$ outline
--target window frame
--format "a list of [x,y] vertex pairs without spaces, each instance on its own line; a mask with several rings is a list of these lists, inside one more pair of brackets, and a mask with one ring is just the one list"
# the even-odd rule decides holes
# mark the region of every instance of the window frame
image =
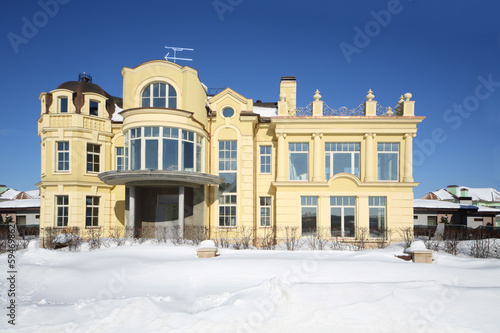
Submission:
[[[370,238],[387,238],[387,197],[383,196],[369,196],[368,201],[369,201],[368,205],[369,211],[369,226],[368,233]],[[377,210],[383,209],[383,228],[378,227],[377,230],[383,229],[383,236],[377,235],[373,235],[376,233],[372,229],[372,209],[379,209]],[[380,215],[377,224],[378,226],[380,223]],[[383,203],[380,202],[383,201]]]
[[[218,140],[218,159],[217,161],[219,176],[223,177],[224,174],[231,174],[234,179],[234,189],[231,187],[221,190],[219,186],[218,219],[218,226],[222,228],[236,228],[238,221],[238,209],[237,205],[238,197],[237,191],[238,185],[238,140]],[[226,214],[228,210],[230,213]]]
[[[66,96],[62,96],[58,97],[58,113],[65,114],[67,114],[69,111],[69,98]],[[63,106],[62,101],[65,100],[66,105],[66,109],[67,110],[63,111]]]
[[[96,100],[90,99],[89,102],[89,116],[92,116],[99,117],[100,102]],[[93,108],[93,103],[96,106],[94,107]],[[95,114],[92,113],[94,113],[93,110],[95,110]]]
[[[126,170],[126,162],[125,147],[115,147],[115,157],[116,169],[117,171]],[[119,151],[121,148],[121,152]]]
[[[260,145],[259,148],[259,173],[262,174],[272,174],[272,145]],[[263,152],[263,147],[266,151]],[[269,152],[267,152],[267,149],[269,149]]]
[[[54,204],[55,210],[55,227],[67,227],[69,224],[69,195],[55,195],[54,199],[55,205]],[[67,199],[61,203],[59,203],[59,198],[63,199]],[[61,208],[63,213],[64,214],[60,214],[60,212],[59,208]],[[61,219],[62,223],[60,224],[59,222]]]
[[[398,182],[400,175],[400,146],[399,142],[378,142],[377,145],[377,181],[392,182]],[[396,155],[396,172],[395,179],[382,179],[381,176],[382,175],[381,170],[380,157],[383,155]],[[380,145],[384,145],[384,149],[379,151]],[[397,147],[397,151],[392,150],[395,144]],[[391,145],[391,150],[386,150],[388,146],[386,145]]]
[[[99,223],[100,203],[100,197],[98,196],[86,196],[85,199],[85,228],[88,228],[99,227]],[[88,213],[90,208],[91,212],[90,217]],[[89,198],[91,201],[90,205],[88,202]],[[88,220],[89,222],[89,220],[89,217],[91,222],[89,226]],[[93,201],[97,199],[97,203]],[[97,208],[97,213],[95,214],[96,210]],[[94,225],[94,221],[96,221],[95,223]]]
[[[309,142],[290,142],[288,146],[288,162],[289,160],[288,166],[289,170],[288,171],[288,181],[309,181]],[[292,155],[305,155],[306,161],[306,168],[305,179],[298,178],[292,178]],[[299,146],[300,144],[300,150],[296,150]],[[308,150],[303,150],[305,146]],[[299,175],[294,175],[296,177]],[[292,149],[293,146],[293,151]]]
[[[268,228],[272,227],[272,197],[268,196],[263,196],[259,197],[259,227],[264,228]],[[263,218],[265,222],[263,225]],[[264,203],[263,205],[263,201],[264,199]]]
[[[330,196],[330,231],[331,237],[352,238],[356,238],[357,224],[357,201],[355,196]],[[331,221],[333,214],[332,212],[334,208],[341,208],[341,224],[340,235],[334,235],[334,231],[332,228],[332,221]],[[347,209],[353,209],[354,213],[354,226],[353,235],[346,236],[346,226],[345,215],[346,217],[345,210]],[[350,203],[352,199],[353,203]]]
[[[178,93],[175,87],[167,82],[160,81],[156,81],[148,84],[142,89],[140,97],[141,103],[141,107],[144,108],[148,107],[155,108],[162,108],[177,109],[177,102]],[[155,101],[163,98],[164,106],[155,106]],[[162,96],[162,85],[166,86],[164,87],[164,96]],[[155,87],[158,84],[158,94],[156,94]],[[149,96],[145,96],[146,91],[148,91]],[[144,102],[147,100],[147,103]],[[172,95],[171,93],[175,93]]]
[[[101,154],[101,146],[100,144],[92,143],[88,142],[86,148],[86,173],[93,174],[95,174],[100,173],[101,167],[101,159],[102,161]],[[89,151],[89,146],[98,147],[99,151],[97,154],[95,151]],[[91,161],[89,161],[89,155],[92,156]],[[91,170],[89,170],[89,166],[92,166]],[[97,171],[94,170],[97,165]],[[97,156],[97,163],[95,160]]]
[[[125,140],[124,144],[126,151],[127,170],[146,170],[150,169],[168,171],[176,171],[203,172],[204,162],[204,136],[196,132],[174,127],[158,126],[142,126],[129,129],[125,134]],[[148,155],[147,146],[148,141],[157,141],[156,168],[148,167],[147,160]],[[169,155],[165,155],[164,146],[171,144],[177,149],[175,160],[165,160]],[[191,155],[192,167],[186,168],[186,158]],[[192,149],[192,153],[186,156],[186,151]],[[175,169],[169,167],[175,165]]]
[[[334,155],[339,154],[350,154],[350,166],[351,172],[346,173],[352,174],[359,178],[360,178],[360,159],[361,143],[357,142],[325,142],[325,180],[329,179],[335,175],[343,172],[334,173]],[[327,175],[327,167],[329,168],[329,172]],[[353,150],[351,150],[351,145],[353,145]],[[357,157],[357,166],[356,164],[356,155]],[[326,165],[328,160],[329,164],[330,165]],[[353,172],[357,169],[357,173]],[[344,150],[345,147],[348,150]],[[340,148],[340,150],[336,149]]]
[[[318,232],[318,216],[319,212],[318,201],[319,201],[317,196],[300,196],[300,217],[301,235],[302,237],[307,236],[312,236],[316,237]],[[316,209],[315,210],[315,227],[313,232],[305,232],[304,229],[304,209],[310,209],[312,208]]]
[[[70,141],[64,140],[62,141],[55,141],[55,152],[56,150],[55,157],[56,161],[55,162],[55,169],[54,171],[58,173],[70,173],[71,168],[70,147]],[[59,150],[59,143],[67,143],[67,150]],[[67,169],[59,169],[59,163],[67,163]],[[64,154],[62,155],[68,157],[62,161],[60,159],[60,154]]]

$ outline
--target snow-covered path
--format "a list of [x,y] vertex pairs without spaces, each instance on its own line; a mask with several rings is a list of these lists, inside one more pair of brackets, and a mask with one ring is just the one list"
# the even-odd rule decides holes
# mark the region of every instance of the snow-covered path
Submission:
[[15,328],[7,323],[6,309],[8,297],[6,285],[7,257],[0,254],[1,306],[3,310],[0,332],[257,332],[499,332],[500,318],[497,313],[500,302],[500,259],[475,259],[436,253],[434,264],[415,264],[393,257],[403,251],[397,244],[383,250],[350,251],[301,251],[223,250],[218,258],[198,259],[193,246],[151,245],[143,244],[78,252],[51,251],[33,247],[17,253],[17,315]]

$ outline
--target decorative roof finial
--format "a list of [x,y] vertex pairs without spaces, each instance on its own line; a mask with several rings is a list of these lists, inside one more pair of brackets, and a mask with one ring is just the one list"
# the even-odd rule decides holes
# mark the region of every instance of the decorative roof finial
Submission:
[[394,115],[394,112],[393,112],[391,107],[388,107],[386,113],[387,116],[391,116]]
[[404,97],[406,101],[410,101],[411,97],[412,99],[412,94],[408,92],[404,94]]
[[285,101],[286,99],[286,93],[282,92],[282,94],[281,92],[279,96],[280,100],[281,101]]
[[369,101],[372,101],[374,98],[375,97],[372,90],[370,89],[368,92],[367,97],[366,95],[366,99]]
[[399,99],[398,104],[400,105],[404,102],[404,98],[402,94]]
[[320,100],[322,96],[320,95],[320,91],[317,89],[314,96],[313,97],[315,101],[319,101]]

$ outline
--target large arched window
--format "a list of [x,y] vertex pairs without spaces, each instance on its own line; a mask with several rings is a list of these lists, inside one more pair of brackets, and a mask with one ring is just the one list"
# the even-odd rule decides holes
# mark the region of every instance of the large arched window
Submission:
[[144,89],[142,93],[142,107],[160,107],[177,108],[177,95],[175,89],[171,85],[164,83],[159,82],[151,84]]

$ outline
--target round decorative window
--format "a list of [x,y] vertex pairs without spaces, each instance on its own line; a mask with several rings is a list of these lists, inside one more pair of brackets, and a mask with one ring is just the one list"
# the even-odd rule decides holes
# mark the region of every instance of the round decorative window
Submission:
[[223,109],[222,113],[224,117],[229,118],[233,116],[234,114],[234,110],[232,108],[228,107]]

